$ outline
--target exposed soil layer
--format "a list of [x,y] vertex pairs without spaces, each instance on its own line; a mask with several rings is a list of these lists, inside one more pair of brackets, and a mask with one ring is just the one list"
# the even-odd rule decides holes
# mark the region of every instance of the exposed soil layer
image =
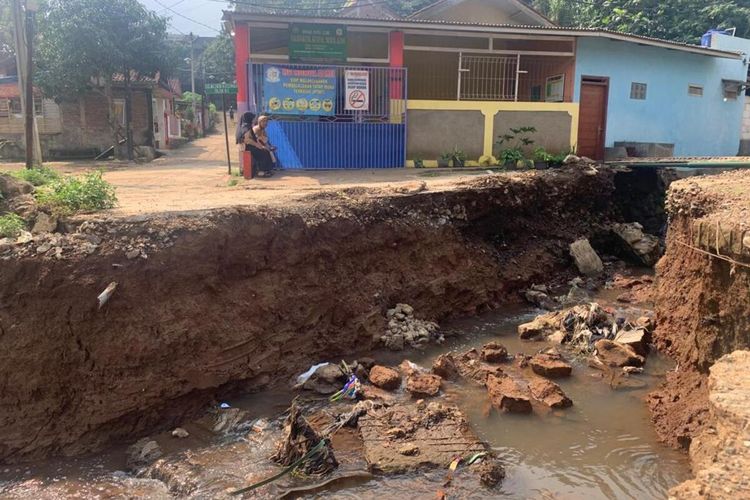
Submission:
[[709,412],[707,381],[709,369],[721,356],[750,346],[750,222],[750,172],[735,172],[708,177],[686,179],[672,184],[667,202],[670,221],[665,254],[657,268],[656,314],[658,323],[655,338],[658,347],[670,353],[678,363],[677,372],[669,374],[665,386],[651,396],[650,400],[656,425],[661,437],[670,444],[687,448],[692,438],[712,423]]
[[[0,269],[0,462],[12,462],[54,454],[75,454],[170,426],[195,413],[214,397],[286,383],[289,374],[311,363],[372,348],[386,329],[386,310],[401,302],[412,304],[419,319],[440,320],[450,315],[472,314],[518,298],[517,291],[532,282],[541,282],[568,266],[568,243],[597,229],[612,213],[613,174],[609,170],[571,169],[541,174],[481,177],[448,191],[376,195],[363,188],[316,196],[284,210],[247,208],[133,219],[86,218],[64,224],[67,233],[40,251],[35,240],[4,249]],[[98,310],[96,297],[113,281],[118,286],[105,306]],[[86,252],[68,251],[77,244],[86,245]]]

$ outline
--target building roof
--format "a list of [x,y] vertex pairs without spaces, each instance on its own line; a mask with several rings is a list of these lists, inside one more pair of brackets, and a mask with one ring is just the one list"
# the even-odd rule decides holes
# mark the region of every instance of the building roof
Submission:
[[[375,19],[345,18],[346,24],[350,26],[377,27],[398,30],[420,30],[443,31],[505,35],[568,36],[586,38],[602,38],[710,56],[734,59],[742,59],[742,54],[738,52],[721,50],[680,42],[660,39],[652,37],[624,33],[598,28],[561,27],[557,26],[529,26],[506,24],[473,23],[427,19]],[[274,14],[224,11],[224,19],[234,22],[267,22],[330,23],[342,22],[343,18],[337,16],[317,17],[289,14]]]
[[[550,26],[556,26],[556,24],[537,10],[520,0],[485,0],[486,2],[499,4],[500,2],[508,4],[530,17],[538,21],[539,25]],[[432,14],[439,14],[441,10],[457,6],[466,0],[438,0],[407,16],[410,19],[425,19]]]
[[[17,77],[13,76],[0,79],[0,99],[7,99],[16,98],[20,97],[20,92],[18,84]],[[36,96],[41,96],[41,91],[35,86],[32,93]]]

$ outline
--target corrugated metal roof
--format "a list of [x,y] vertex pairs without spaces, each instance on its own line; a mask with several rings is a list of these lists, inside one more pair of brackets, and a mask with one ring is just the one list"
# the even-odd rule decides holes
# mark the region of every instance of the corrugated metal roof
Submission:
[[266,21],[289,22],[341,21],[345,19],[350,22],[357,21],[361,24],[370,23],[374,26],[390,27],[394,29],[401,27],[426,28],[431,27],[469,31],[508,33],[549,34],[565,34],[570,36],[591,37],[601,37],[668,48],[718,57],[728,57],[738,59],[742,57],[740,52],[718,50],[698,45],[646,36],[618,32],[600,28],[547,26],[536,26],[509,24],[474,23],[455,21],[424,19],[385,19],[330,16],[317,17],[303,16],[292,14],[276,14],[224,11],[224,18],[233,21],[247,21],[253,19]]

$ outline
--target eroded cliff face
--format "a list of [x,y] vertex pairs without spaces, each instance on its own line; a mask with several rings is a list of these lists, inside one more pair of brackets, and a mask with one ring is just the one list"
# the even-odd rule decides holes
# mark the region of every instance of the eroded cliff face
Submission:
[[746,172],[736,172],[722,175],[687,179],[672,184],[667,202],[670,221],[665,254],[657,267],[656,313],[658,322],[655,338],[658,347],[670,353],[678,363],[677,369],[667,375],[667,381],[663,389],[652,394],[650,402],[658,431],[663,439],[670,444],[687,448],[694,437],[710,424],[707,381],[709,369],[721,356],[750,346],[750,200],[747,196],[750,178]]
[[[32,242],[4,253],[0,275],[0,462],[11,462],[54,454],[75,454],[122,439],[131,439],[184,419],[215,398],[236,391],[251,391],[286,382],[289,374],[309,364],[371,349],[385,330],[385,310],[402,301],[411,304],[420,318],[438,320],[454,315],[471,314],[517,298],[517,291],[531,282],[540,282],[568,264],[567,245],[579,236],[587,236],[611,215],[612,172],[571,169],[539,175],[488,176],[450,191],[375,196],[365,190],[352,189],[335,196],[317,197],[285,210],[246,208],[137,219],[87,218],[66,225],[68,233],[51,242],[62,250],[35,255]],[[96,298],[113,281],[118,285],[110,301],[99,310]],[[78,240],[86,252],[68,251]]]

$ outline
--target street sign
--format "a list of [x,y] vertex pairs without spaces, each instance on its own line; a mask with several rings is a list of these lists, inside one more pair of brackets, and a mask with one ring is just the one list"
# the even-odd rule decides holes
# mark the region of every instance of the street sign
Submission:
[[236,94],[238,89],[236,83],[209,83],[205,85],[205,90],[206,94],[211,95]]

